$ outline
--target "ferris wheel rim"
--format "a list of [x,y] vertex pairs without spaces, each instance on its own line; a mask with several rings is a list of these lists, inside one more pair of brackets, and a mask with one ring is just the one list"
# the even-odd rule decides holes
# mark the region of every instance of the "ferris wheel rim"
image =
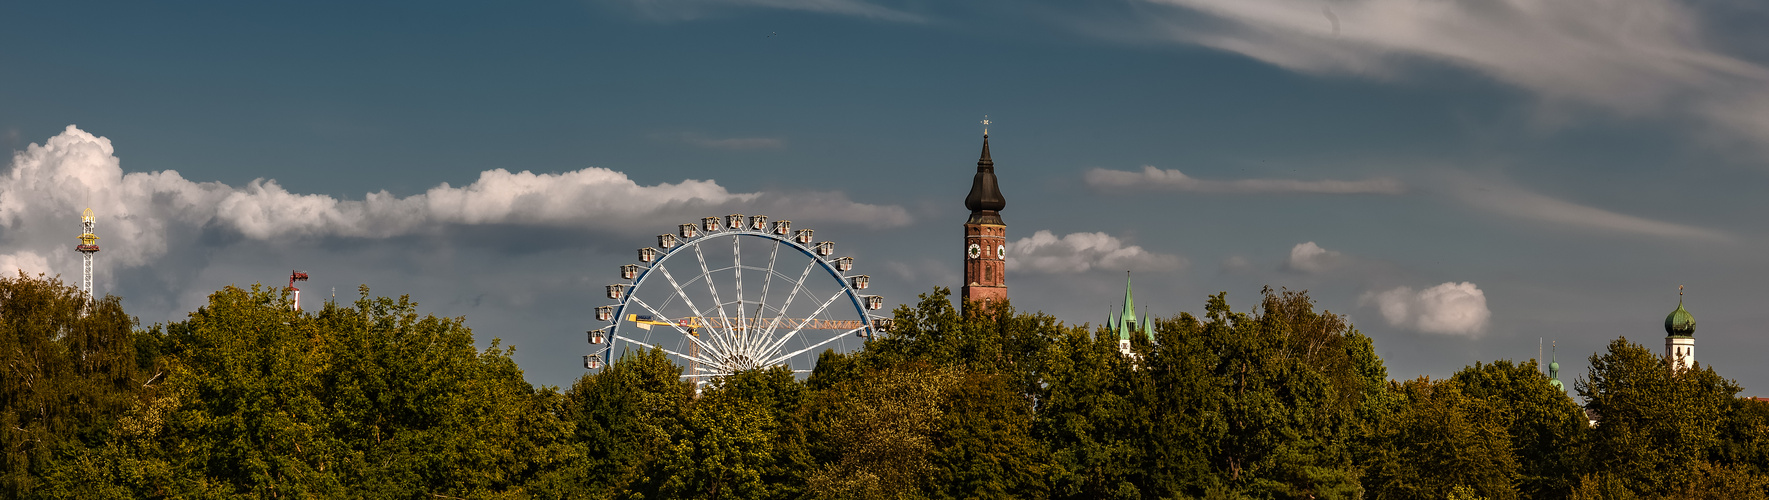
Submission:
[[[623,282],[610,286],[610,296],[619,295],[614,304],[608,326],[592,332],[606,332],[602,348],[593,351],[611,363],[616,346],[621,348],[622,358],[635,346],[659,349],[679,361],[688,360],[692,366],[681,377],[708,380],[717,377],[699,370],[713,369],[728,372],[739,369],[785,366],[798,372],[809,371],[795,367],[798,356],[854,335],[870,339],[880,331],[877,322],[886,318],[868,312],[868,305],[878,308],[878,296],[862,294],[856,287],[856,275],[863,287],[865,274],[850,275],[836,266],[852,269],[852,257],[834,257],[830,241],[800,244],[799,239],[811,239],[803,234],[780,234],[776,231],[748,229],[725,229],[690,235],[684,224],[683,237],[678,242],[673,235],[660,236],[661,251],[641,249],[641,263],[623,267]],[[692,351],[705,350],[715,357],[687,355],[628,335],[621,324],[628,316],[639,313],[634,307],[640,308],[681,335]],[[800,332],[827,312],[849,309],[859,321],[856,327],[818,340]],[[834,281],[835,291],[826,298],[807,299],[821,304],[805,318],[786,317],[800,291],[809,297],[819,295],[808,288],[814,270]],[[679,298],[695,317],[704,319],[707,323],[693,326],[708,338],[703,339],[657,309],[667,307]],[[745,238],[756,238],[769,242],[768,266],[745,265],[741,251]],[[659,308],[637,295],[654,277],[659,274],[674,291]],[[704,245],[728,238],[733,244],[731,265],[708,266]],[[796,278],[777,267],[782,245],[810,260]],[[754,301],[744,298],[743,275],[745,270],[764,272],[762,295]],[[736,297],[731,300],[722,299],[714,276],[720,273],[734,274]],[[712,299],[704,310],[697,305],[685,288],[704,282]],[[680,255],[689,254],[687,280],[677,281],[667,265]],[[775,281],[784,281],[792,285],[784,302],[770,303],[767,296]],[[753,324],[744,308],[752,304],[757,306]],[[782,334],[779,330],[786,319],[792,320],[791,329]],[[733,323],[728,307],[735,305],[737,322]],[[787,348],[787,344],[796,337],[801,343]],[[715,311],[720,325],[710,324]],[[829,309],[845,296],[842,306]],[[773,319],[762,325],[771,310]]]

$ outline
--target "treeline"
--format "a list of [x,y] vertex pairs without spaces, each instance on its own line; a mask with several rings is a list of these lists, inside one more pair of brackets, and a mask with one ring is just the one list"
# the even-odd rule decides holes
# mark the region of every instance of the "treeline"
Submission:
[[370,297],[297,314],[277,289],[223,289],[184,321],[142,328],[110,296],[87,306],[79,292],[51,278],[0,278],[0,446],[4,446],[0,498],[298,497],[431,498],[1420,498],[1764,498],[1769,489],[1769,405],[1737,398],[1740,387],[1706,368],[1673,373],[1654,351],[1620,338],[1592,357],[1590,371],[1573,385],[1602,420],[1594,428],[1571,398],[1551,386],[1534,363],[1476,363],[1443,380],[1390,381],[1372,342],[1339,316],[1317,311],[1306,293],[1265,290],[1257,307],[1236,313],[1221,293],[1208,299],[1203,318],[1185,314],[1157,321],[1154,342],[1136,338],[1131,358],[1119,353],[1115,335],[1000,306],[971,315],[954,308],[943,288],[897,310],[894,331],[852,354],[825,353],[808,378],[779,369],[739,373],[696,390],[660,351],[630,353],[565,390],[528,385],[507,348],[478,349],[462,320],[423,315],[405,298]]

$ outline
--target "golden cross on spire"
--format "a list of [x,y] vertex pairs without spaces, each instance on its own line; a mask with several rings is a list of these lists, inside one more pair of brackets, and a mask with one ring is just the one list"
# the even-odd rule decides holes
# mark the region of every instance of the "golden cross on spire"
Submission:
[[988,134],[988,126],[991,122],[985,114],[985,118],[980,122],[983,126],[984,135],[987,136]]

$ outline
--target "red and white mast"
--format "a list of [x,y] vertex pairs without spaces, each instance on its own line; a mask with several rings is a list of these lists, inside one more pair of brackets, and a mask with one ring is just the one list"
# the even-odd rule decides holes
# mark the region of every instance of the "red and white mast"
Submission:
[[292,271],[289,283],[289,288],[293,293],[293,302],[292,307],[294,311],[300,311],[300,290],[293,285],[297,281],[308,281],[309,277],[308,274],[300,271]]

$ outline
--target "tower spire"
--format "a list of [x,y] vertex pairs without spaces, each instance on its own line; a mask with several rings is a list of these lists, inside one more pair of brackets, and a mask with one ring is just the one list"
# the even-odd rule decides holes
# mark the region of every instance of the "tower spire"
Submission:
[[1121,305],[1120,314],[1116,319],[1116,332],[1119,337],[1118,341],[1120,352],[1128,355],[1132,354],[1130,337],[1136,332],[1138,327],[1135,312],[1130,271],[1126,271],[1126,286],[1123,304]]
[[1549,365],[1549,384],[1564,393],[1564,384],[1558,378],[1559,369],[1560,367],[1557,361],[1557,342],[1552,345],[1551,355],[1553,359]]
[[1126,287],[1122,309],[1122,314],[1119,323],[1119,335],[1121,339],[1127,341],[1131,334],[1137,329],[1136,317],[1134,310],[1134,303],[1131,278],[1131,272],[1127,270]]
[[972,213],[969,223],[1003,224],[999,216],[999,211],[1005,207],[1005,200],[999,189],[994,169],[987,132],[985,131],[982,148],[970,192],[965,201],[965,205]]
[[965,200],[965,206],[971,212],[965,224],[965,266],[962,298],[967,301],[990,303],[1006,299],[1005,271],[1006,263],[1005,258],[1006,246],[1005,225],[999,213],[1006,205],[998,187],[989,145],[987,130],[989,122],[986,116],[982,123],[985,127],[982,148],[970,191]]

